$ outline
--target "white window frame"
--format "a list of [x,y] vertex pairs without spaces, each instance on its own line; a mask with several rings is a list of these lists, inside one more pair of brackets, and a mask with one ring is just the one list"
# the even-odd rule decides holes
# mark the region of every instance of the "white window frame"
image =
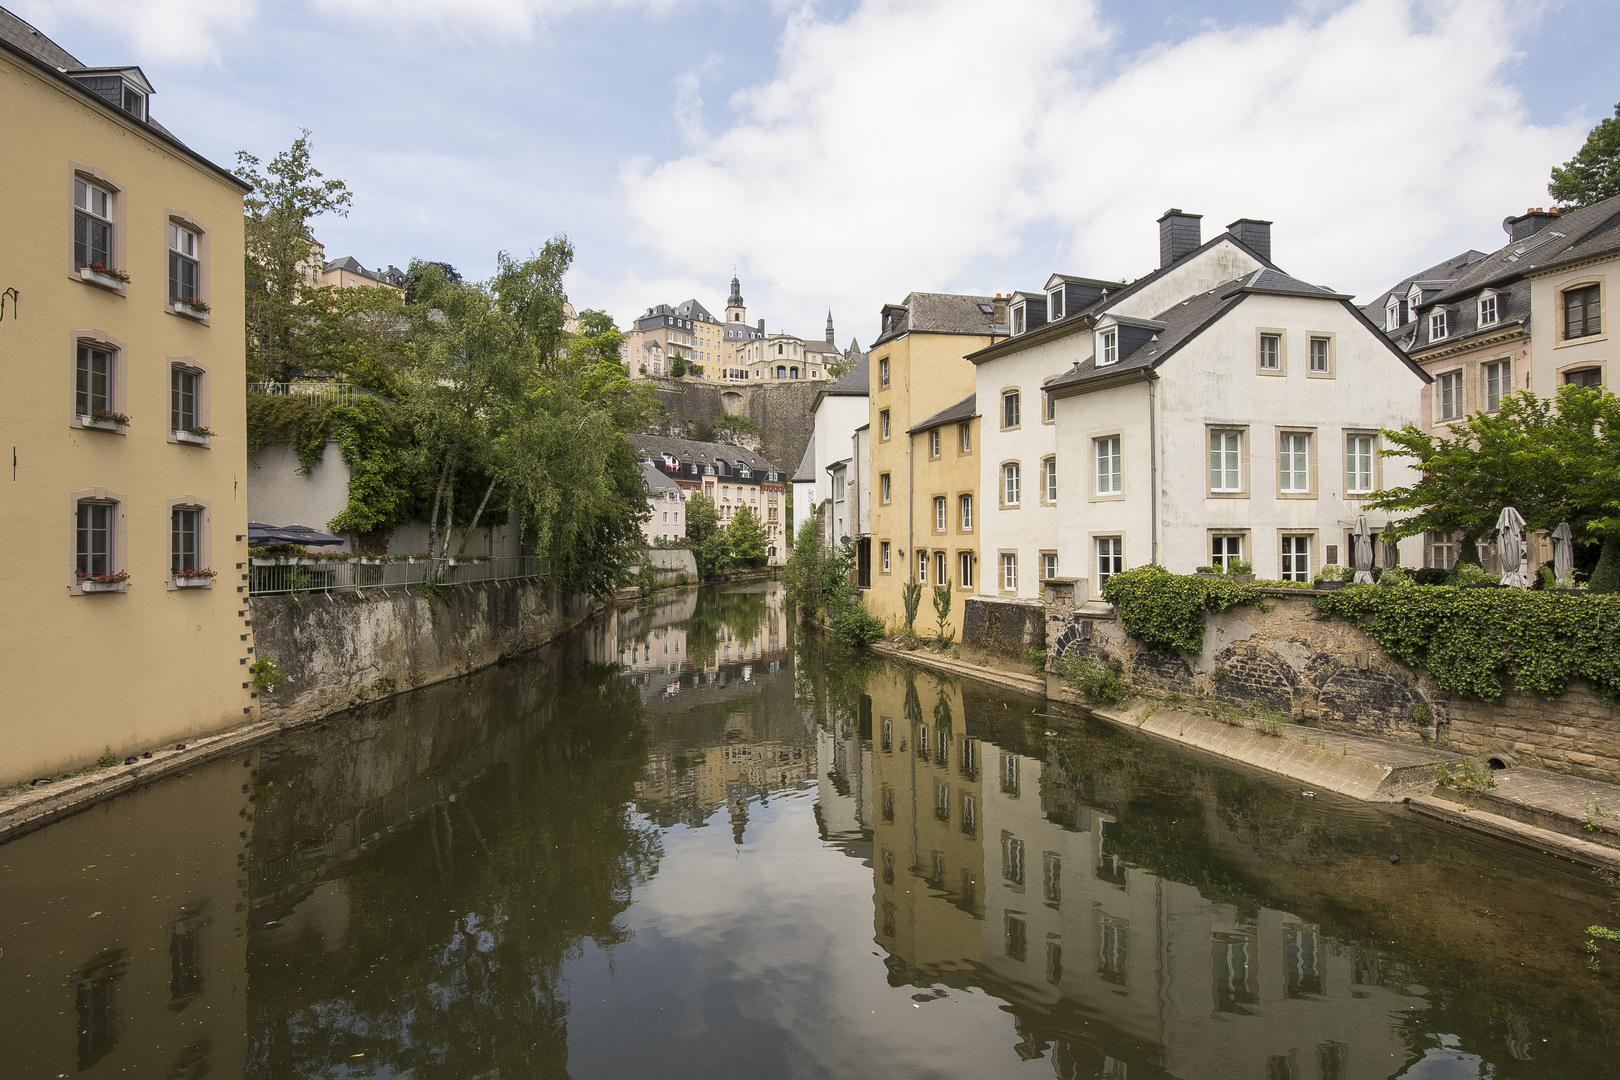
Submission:
[[930,432],[930,443],[931,457],[938,458],[941,456],[941,438],[939,430],[937,428]]
[[[106,252],[105,265],[110,269],[116,268],[117,250],[117,231],[114,217],[117,193],[112,190],[82,176],[74,176],[74,196],[75,216],[82,214],[106,229]],[[85,261],[80,261],[75,251],[75,266],[90,265],[97,261],[87,239]],[[77,246],[77,225],[75,225],[75,243]]]
[[1053,322],[1064,318],[1063,305],[1064,292],[1062,286],[1048,292],[1048,321]]
[[892,564],[891,560],[892,556],[891,542],[887,541],[880,542],[881,572],[886,574],[891,572]]
[[1429,314],[1429,342],[1435,342],[1444,340],[1449,336],[1447,312],[1442,309],[1433,311]]
[[1095,494],[1101,496],[1122,495],[1122,437],[1116,434],[1094,438],[1093,443]]
[[1001,414],[1002,430],[1013,430],[1021,427],[1021,393],[1019,389],[1003,390],[1001,397]]
[[1439,417],[1442,421],[1459,420],[1465,415],[1464,382],[1462,369],[1451,371],[1436,375],[1436,395]]
[[1021,302],[1014,305],[1011,310],[1011,336],[1018,336],[1025,332],[1026,323],[1025,304]]
[[886,506],[894,500],[894,484],[889,473],[879,473],[878,478],[878,501]]
[[891,418],[889,409],[880,410],[880,431],[881,439],[887,442],[891,437]]
[[1282,580],[1288,581],[1307,582],[1313,580],[1312,558],[1312,536],[1308,534],[1283,534],[1280,545]]
[[964,421],[958,425],[959,435],[959,451],[962,453],[972,453],[971,422]]
[[1308,336],[1307,343],[1308,347],[1307,370],[1310,375],[1321,377],[1333,375],[1333,338],[1322,335]]
[[934,500],[935,518],[935,532],[944,533],[948,528],[948,504],[946,496],[935,496]]
[[1278,450],[1279,471],[1278,480],[1278,489],[1281,494],[1299,495],[1308,494],[1311,490],[1311,432],[1284,431],[1279,433]]
[[1042,569],[1042,580],[1052,580],[1058,576],[1058,554],[1053,551],[1045,551],[1040,553]]
[[1003,505],[1009,507],[1016,507],[1020,505],[1021,491],[1021,471],[1020,464],[1016,462],[1011,462],[1003,465],[1002,469],[1003,477]]
[[1230,572],[1234,564],[1245,561],[1245,535],[1240,533],[1217,533],[1210,536],[1211,565]]
[[1098,577],[1097,584],[1100,590],[1108,578],[1124,570],[1123,537],[1115,535],[1093,537],[1093,548]]
[[1017,554],[1013,552],[1000,552],[1002,591],[1016,592],[1018,585],[1017,562]]
[[1500,410],[1502,399],[1514,390],[1511,358],[1482,364],[1482,377],[1484,385],[1484,394],[1485,412],[1495,412]]
[[1500,311],[1499,294],[1492,292],[1482,294],[1478,300],[1478,326],[1483,327],[1496,325],[1500,320]]
[[969,551],[959,551],[958,556],[958,568],[959,572],[958,587],[969,589],[973,588],[973,554]]
[[[1242,463],[1243,431],[1236,429],[1210,429],[1209,434],[1209,465],[1208,472],[1209,490],[1214,493],[1229,494],[1241,493],[1244,489]],[[1215,482],[1219,473],[1220,483]]]
[[918,560],[917,569],[918,574],[917,579],[919,583],[924,584],[928,583],[929,557],[929,552],[925,548],[916,552]]
[[959,495],[959,507],[961,526],[961,531],[965,533],[973,531],[973,496],[969,494]]
[[[1270,332],[1259,333],[1257,363],[1259,370],[1272,373],[1282,372],[1282,334]],[[1267,349],[1268,343],[1272,348],[1269,356]]]
[[880,388],[887,388],[890,384],[890,363],[889,358],[885,357],[879,359]]
[[1375,490],[1378,455],[1377,435],[1363,433],[1348,433],[1345,438],[1345,491],[1347,495],[1366,495]]
[[1048,504],[1055,504],[1058,498],[1057,475],[1057,464],[1055,455],[1044,458],[1042,462],[1042,478],[1044,498]]
[[1118,362],[1118,335],[1116,329],[1111,328],[1099,332],[1098,339],[1096,366],[1109,366]]

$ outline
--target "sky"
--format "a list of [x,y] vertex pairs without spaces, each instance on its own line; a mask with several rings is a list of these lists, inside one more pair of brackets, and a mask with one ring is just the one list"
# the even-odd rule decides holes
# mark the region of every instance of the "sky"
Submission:
[[387,0],[5,0],[86,65],[138,63],[155,87],[151,114],[204,156],[231,165],[240,149],[267,160],[309,128],[316,166],[353,190],[352,212],[315,222],[329,258],[351,255],[370,268],[442,259],[474,279],[492,274],[500,250],[520,256],[565,233],[577,249],[567,285],[575,307],[607,310],[623,325],[650,306],[695,297],[720,314],[735,269],[750,313],[770,330],[819,337],[831,309],[840,345],[874,338],[881,306],[914,291],[992,293],[1041,288],[1052,272],[1130,280],[1157,266],[1157,218],[1170,206],[1202,214],[1205,240],[1240,216],[1273,220],[1273,261],[1293,275],[1368,299],[1404,276],[1466,249],[1501,247],[1503,217],[1546,204],[1549,167],[1568,159],[1620,99],[1620,68],[1608,51],[1620,36],[1620,5],[1611,0],[1183,0]]

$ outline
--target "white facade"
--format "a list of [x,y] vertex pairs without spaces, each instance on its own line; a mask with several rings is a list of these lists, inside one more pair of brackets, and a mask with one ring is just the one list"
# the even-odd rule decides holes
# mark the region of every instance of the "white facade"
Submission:
[[[980,417],[980,476],[974,529],[978,535],[980,568],[977,587],[980,594],[1037,598],[1047,569],[1043,555],[1050,555],[1057,564],[1055,576],[1071,576],[1058,555],[1058,536],[1061,525],[1058,503],[1049,496],[1048,461],[1056,468],[1057,424],[1047,419],[1049,405],[1043,384],[1071,367],[1076,338],[1069,336],[1055,342],[978,365],[976,372],[976,400]],[[1004,465],[1019,463],[1019,501],[1010,505],[1006,499]],[[1007,426],[1007,395],[1017,395],[1017,425]],[[1008,589],[1002,556],[1014,556],[1013,588]],[[1058,472],[1058,493],[1062,494],[1064,477]]]
[[869,423],[868,396],[826,393],[821,396],[815,408],[813,428],[816,459],[813,505],[818,506],[833,497],[833,482],[827,470],[832,463],[852,457],[852,438],[856,429]]

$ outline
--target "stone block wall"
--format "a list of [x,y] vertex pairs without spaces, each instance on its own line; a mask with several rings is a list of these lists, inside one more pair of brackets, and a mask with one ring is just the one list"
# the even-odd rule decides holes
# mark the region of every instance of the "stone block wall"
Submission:
[[1119,665],[1135,690],[1227,705],[1248,712],[1268,706],[1299,721],[1330,730],[1441,748],[1508,765],[1530,765],[1610,782],[1620,782],[1620,714],[1581,683],[1551,701],[1511,690],[1495,703],[1455,697],[1439,689],[1426,673],[1408,668],[1386,655],[1374,640],[1343,619],[1320,617],[1310,597],[1278,592],[1267,596],[1268,610],[1249,606],[1206,616],[1203,649],[1199,655],[1151,650],[1127,635],[1108,604],[1076,602],[1072,586],[1057,581],[1048,586],[1046,616],[1049,672],[1059,673],[1064,657],[1080,655]]
[[1008,656],[1024,661],[1029,650],[1045,649],[1046,645],[1046,622],[1041,605],[1035,601],[986,597],[973,597],[965,600],[962,618],[962,648]]

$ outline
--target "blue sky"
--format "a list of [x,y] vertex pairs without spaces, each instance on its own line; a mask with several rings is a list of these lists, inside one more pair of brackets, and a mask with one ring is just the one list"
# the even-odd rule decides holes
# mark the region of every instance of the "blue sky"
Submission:
[[831,306],[841,339],[871,340],[879,306],[912,290],[996,292],[1040,286],[1052,271],[1132,278],[1154,267],[1157,216],[1170,205],[1205,214],[1206,238],[1240,215],[1274,219],[1274,259],[1295,274],[1364,296],[1457,250],[1500,246],[1502,217],[1546,202],[1546,175],[1620,99],[1620,70],[1605,49],[1620,38],[1620,4],[1596,0],[1528,4],[1483,0],[1257,0],[1251,3],[1053,0],[843,0],[805,4],[723,0],[127,0],[113,8],[90,0],[10,0],[15,9],[88,64],[138,62],[157,87],[152,113],[199,151],[228,164],[240,148],[266,159],[309,127],[318,166],[354,189],[352,215],[317,223],[330,256],[350,254],[369,266],[444,258],[472,277],[490,273],[498,250],[521,253],[564,231],[577,246],[570,298],[625,320],[649,305],[695,296],[717,310],[736,265],[751,311],[772,329],[817,335]]

